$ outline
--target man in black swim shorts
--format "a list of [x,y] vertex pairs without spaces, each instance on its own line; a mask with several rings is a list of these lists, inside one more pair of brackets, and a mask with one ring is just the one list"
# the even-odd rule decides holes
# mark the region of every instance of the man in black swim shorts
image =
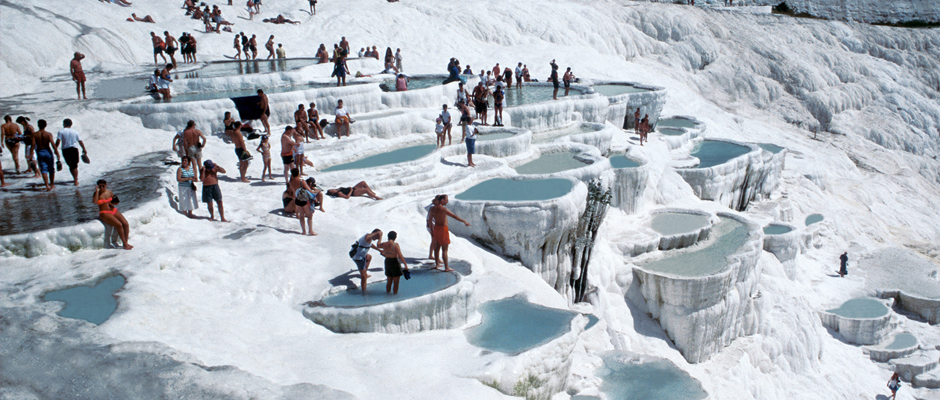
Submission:
[[558,65],[556,64],[554,58],[550,64],[552,69],[552,71],[549,80],[552,82],[554,90],[553,91],[553,100],[557,100],[557,94],[559,87],[558,69]]
[[316,11],[316,8],[317,0],[309,0],[310,9],[311,15],[315,15]]

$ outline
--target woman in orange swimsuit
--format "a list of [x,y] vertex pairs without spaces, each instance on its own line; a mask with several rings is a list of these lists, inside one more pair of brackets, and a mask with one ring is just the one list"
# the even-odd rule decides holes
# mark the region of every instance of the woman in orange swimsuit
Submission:
[[111,191],[107,189],[107,184],[105,180],[98,180],[93,197],[93,200],[99,208],[99,219],[106,224],[115,227],[126,251],[133,248],[128,242],[129,225],[126,219],[117,209],[115,205],[116,201],[115,197]]

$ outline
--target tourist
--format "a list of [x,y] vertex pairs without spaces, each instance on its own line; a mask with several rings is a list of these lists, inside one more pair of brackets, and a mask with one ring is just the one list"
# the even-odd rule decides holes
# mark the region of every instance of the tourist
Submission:
[[245,33],[244,32],[240,32],[240,39],[242,50],[244,54],[245,60],[249,60],[250,59],[249,54],[250,50],[249,43],[249,39]]
[[366,53],[364,48],[360,48],[359,52],[357,54],[358,58],[363,58]]
[[407,91],[408,87],[408,78],[403,74],[398,74],[396,81],[396,91]]
[[[86,78],[81,65],[81,60],[85,58],[83,54],[75,51],[73,58],[70,62],[70,73],[73,79],[76,83],[76,89],[79,99],[87,99],[85,92],[85,86]],[[154,59],[156,64],[156,56],[155,54]]]
[[[460,111],[461,115],[458,125],[462,127],[462,133],[461,142],[463,142],[466,136],[466,131],[472,123],[472,118],[470,114],[469,106],[465,103],[461,101],[462,102],[458,102],[458,110]],[[450,139],[447,144],[451,144]]]
[[557,100],[557,94],[559,87],[558,67],[554,60],[554,58],[550,64],[551,68],[551,72],[549,80],[553,85],[553,100]]
[[165,44],[163,40],[153,32],[150,32],[153,46],[153,51],[154,57],[153,55],[155,65],[158,65],[157,60],[157,55],[163,58],[163,62],[166,63],[167,61],[164,55]]
[[189,157],[182,157],[181,164],[177,171],[176,178],[178,182],[178,210],[186,213],[187,217],[194,218],[193,210],[198,208],[198,201],[196,195],[196,187],[195,182],[199,182],[196,176]]
[[153,19],[149,14],[142,18],[138,17],[137,17],[135,13],[132,13],[130,18],[127,19],[127,21],[134,22],[156,23]]
[[274,180],[271,165],[271,161],[269,137],[268,135],[263,135],[259,145],[256,149],[262,156],[263,161],[262,182],[265,182],[265,171],[267,171],[269,179]]
[[463,129],[466,133],[465,143],[467,152],[468,167],[476,167],[472,160],[472,156],[475,151],[475,143],[476,137],[479,133],[478,129],[474,128],[472,132],[469,129],[469,125],[465,125]]
[[493,76],[500,76],[502,71],[499,65],[499,63],[496,63],[496,64],[492,70]]
[[329,54],[326,49],[324,44],[321,43],[320,46],[317,51],[315,57],[319,58],[318,59],[318,63],[324,63],[328,62],[329,56]]
[[[380,56],[376,45],[373,45],[372,50],[371,56],[377,60],[381,57]],[[391,55],[390,52],[390,48],[389,50],[389,54],[387,55]]]
[[457,95],[455,105],[461,102],[466,103],[464,104],[469,104],[471,97],[469,92],[465,89],[465,85],[462,81],[458,85]]
[[315,15],[316,13],[316,8],[317,0],[309,0],[310,11],[311,15]]
[[315,139],[319,140],[325,138],[323,131],[323,127],[320,123],[320,117],[318,111],[314,102],[311,102],[307,113],[308,117],[308,129],[312,132]]
[[436,120],[435,132],[436,134],[436,146],[439,148],[443,147],[444,135],[445,127],[440,116]]
[[335,118],[335,123],[337,126],[337,138],[340,139],[341,137],[342,130],[345,126],[346,131],[346,135],[348,138],[350,134],[349,129],[350,129],[351,117],[348,113],[347,109],[343,108],[343,100],[339,100],[334,112]]
[[250,39],[248,43],[248,46],[252,54],[251,59],[254,60],[257,58],[257,41],[256,36],[257,35],[253,34]]
[[460,71],[459,67],[455,63],[455,59],[452,58],[448,64],[447,69],[449,76],[442,82],[443,86],[451,82],[460,82],[461,85],[465,80],[460,77]]
[[305,142],[309,142],[309,128],[307,123],[309,118],[303,103],[300,103],[298,107],[294,114],[296,129],[303,138]]
[[[467,65],[465,69],[464,69],[462,73],[465,75],[473,75],[472,70],[470,65]],[[457,68],[459,71],[459,66]]]
[[401,251],[399,244],[395,242],[398,234],[394,231],[390,231],[387,236],[387,241],[377,245],[377,248],[382,256],[385,257],[384,268],[385,276],[387,277],[386,292],[397,295],[398,291],[400,278],[408,268],[406,261]]
[[78,186],[78,168],[79,158],[78,147],[80,146],[82,150],[81,158],[87,163],[88,161],[87,151],[80,137],[79,133],[72,128],[72,121],[69,119],[64,119],[63,124],[63,129],[58,131],[55,146],[62,149],[62,155],[68,165],[75,184],[73,185]]
[[640,108],[638,107],[635,112],[634,115],[634,125],[635,133],[639,135],[641,115]]
[[275,58],[274,39],[274,35],[270,35],[269,40],[266,42],[265,47],[269,52],[268,57],[267,55],[266,60]]
[[496,82],[492,74],[492,71],[486,71],[485,79],[486,83],[486,86],[493,86]]
[[270,110],[270,106],[268,98],[264,93],[262,89],[258,89],[257,92],[258,97],[260,98],[257,104],[260,111],[260,118],[265,129],[266,134],[270,135],[270,126],[268,120],[271,114]]
[[848,274],[847,269],[847,264],[848,260],[847,251],[846,251],[839,257],[841,265],[839,270],[838,273],[840,277],[843,277]]
[[111,191],[107,189],[107,182],[103,179],[97,181],[93,197],[93,201],[99,208],[99,218],[102,222],[115,228],[123,244],[124,250],[129,250],[133,248],[129,243],[128,239],[129,233],[129,225],[126,219],[118,210],[116,206],[120,201]]
[[235,152],[239,165],[240,181],[245,183],[249,182],[245,175],[250,161],[253,157],[247,152],[244,137],[241,131],[241,121],[235,121],[230,129],[225,129],[225,134],[228,135],[235,147]]
[[222,200],[222,195],[218,183],[218,173],[226,173],[225,169],[209,160],[206,160],[203,164],[203,168],[201,172],[200,178],[203,184],[202,193],[202,201],[207,204],[210,215],[210,220],[215,220],[213,204],[213,201],[217,203],[221,222],[228,222],[224,217],[224,210]]
[[378,197],[365,181],[361,181],[352,187],[343,187],[335,189],[330,189],[326,191],[327,196],[338,197],[346,199],[356,196],[368,197],[377,200],[382,200],[382,198]]
[[323,207],[324,199],[324,193],[320,187],[316,184],[316,180],[312,177],[308,177],[305,181],[310,188],[310,194],[312,197],[312,201],[311,210],[318,208],[321,212],[325,212]]
[[38,178],[40,177],[38,168],[34,161],[36,130],[28,123],[29,117],[21,116],[16,119],[16,122],[22,125],[23,131],[23,138],[22,142],[25,147],[25,157],[27,164],[27,170],[34,173],[33,178]]
[[565,93],[564,96],[568,96],[569,95],[570,85],[571,83],[574,79],[574,75],[572,72],[570,67],[567,67],[567,69],[562,78],[565,89]]
[[531,78],[527,65],[525,65],[524,63],[522,72],[523,74],[523,80],[526,82],[531,82]]
[[513,74],[512,70],[508,67],[507,66],[504,70],[503,75],[502,74],[504,83],[505,82],[507,90],[512,88],[513,78]]
[[520,61],[515,69],[516,87],[520,89],[521,89],[523,80],[523,72],[522,67],[523,65]]
[[312,217],[311,202],[314,196],[311,192],[311,189],[307,183],[300,178],[300,171],[296,168],[291,168],[291,177],[289,181],[290,191],[294,194],[295,213],[300,223],[302,230],[301,235],[317,236],[318,234],[312,230]]
[[304,164],[313,167],[313,163],[305,158],[304,138],[299,129],[295,129],[294,132],[295,145],[292,150],[292,154],[294,161],[294,167],[300,170],[301,175],[305,175],[303,171]]
[[504,93],[502,86],[497,86],[493,93],[494,101],[494,126],[503,126],[502,118],[503,112],[502,114],[503,109]]
[[[236,33],[234,40],[233,46],[236,50],[236,55],[234,58],[237,60],[241,60],[242,48],[242,44],[241,46],[240,41],[241,35],[237,34]],[[246,60],[247,58],[247,53],[246,55]]]
[[172,145],[171,147],[172,151],[176,153],[181,159],[186,156],[186,150],[183,131],[182,130],[177,132],[174,136],[172,140]]
[[276,51],[276,58],[280,60],[286,59],[286,50],[281,46],[283,45],[279,43],[277,48]]
[[339,46],[344,52],[344,58],[346,55],[347,57],[350,52],[350,47],[348,42],[345,37],[346,36],[342,36],[340,41]]
[[643,119],[640,122],[640,143],[642,147],[644,141],[648,142],[648,134],[650,131],[650,126],[648,114],[645,114]]
[[192,35],[188,35],[189,51],[189,63],[196,63],[197,61],[196,57],[197,51],[197,39]]
[[292,138],[294,134],[294,128],[288,124],[282,134],[281,139],[281,153],[280,153],[284,167],[285,182],[289,182],[289,172],[294,166],[293,149],[296,144]]
[[275,18],[267,19],[263,19],[262,22],[268,23],[279,24],[283,24],[287,23],[292,24],[298,24],[302,23],[298,21],[294,21],[286,18],[281,14],[280,14]]
[[183,132],[183,138],[186,151],[186,156],[190,158],[193,163],[197,176],[201,176],[200,166],[202,165],[202,149],[205,145],[207,141],[206,137],[200,130],[195,128],[195,121],[189,120]]
[[331,76],[335,76],[337,79],[337,86],[346,86],[346,76],[348,73],[348,68],[346,65],[346,56],[348,53],[343,48],[336,46],[334,50],[334,68],[333,72]]
[[170,91],[170,83],[173,81],[170,77],[170,71],[174,68],[173,64],[166,64],[165,68],[160,71],[160,75],[157,81],[157,91],[162,95],[164,100],[168,100],[172,97]]
[[402,63],[402,59],[401,52],[400,48],[397,48],[394,56],[395,60],[396,67],[399,72],[403,72]]
[[53,151],[56,159],[60,159],[60,153],[51,133],[44,129],[47,125],[46,121],[41,119],[36,122],[39,130],[35,135],[35,145],[37,162],[47,191],[50,191],[55,188],[54,182],[56,167],[53,162]]
[[447,195],[443,194],[438,196],[437,204],[432,207],[430,213],[430,217],[432,224],[432,233],[434,240],[434,253],[435,265],[434,270],[441,266],[441,253],[443,258],[444,272],[454,271],[449,268],[448,259],[448,249],[450,242],[447,217],[450,217],[462,222],[469,228],[470,223],[462,219],[446,208],[449,201]]
[[23,138],[19,125],[13,122],[12,117],[7,114],[4,118],[4,124],[0,127],[4,144],[10,152],[15,165],[16,174],[20,174],[20,166],[18,156],[20,144]]
[[475,88],[472,94],[473,95],[475,110],[478,116],[481,120],[484,126],[488,125],[487,120],[487,96],[489,95],[489,91],[482,79]]
[[292,216],[296,210],[296,206],[294,203],[294,198],[293,194],[290,189],[290,183],[286,183],[286,189],[282,194],[283,212],[288,216]]
[[438,204],[438,200],[440,196],[438,195],[433,198],[430,205],[426,207],[427,212],[426,221],[426,228],[428,232],[431,237],[429,248],[428,259],[433,259],[433,251],[435,247],[434,235],[433,234],[433,224],[431,218],[431,209]]
[[370,233],[365,235],[358,240],[354,245],[355,249],[351,256],[356,265],[360,273],[362,290],[363,295],[366,291],[367,279],[371,276],[367,273],[372,259],[372,256],[367,253],[372,248],[379,248],[371,243],[377,240],[377,245],[381,245],[383,232],[379,229],[375,229]]
[[440,120],[443,125],[443,132],[438,133],[439,147],[444,147],[444,136],[446,135],[449,142],[451,137],[452,123],[451,114],[449,113],[447,104],[442,104],[442,111],[439,117]]
[[900,386],[900,378],[898,373],[894,372],[887,384],[888,387],[892,394],[890,398],[892,400],[896,399],[896,394]]
[[171,63],[176,67],[177,63],[175,59],[175,53],[178,49],[178,43],[177,39],[168,33],[168,31],[164,32],[165,37],[164,39],[166,48],[165,50],[171,59]]

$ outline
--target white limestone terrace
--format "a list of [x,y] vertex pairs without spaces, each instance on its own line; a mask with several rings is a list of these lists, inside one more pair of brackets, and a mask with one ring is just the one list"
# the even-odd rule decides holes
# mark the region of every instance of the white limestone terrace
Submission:
[[586,182],[600,175],[611,168],[609,160],[601,155],[600,150],[595,147],[575,142],[566,142],[560,141],[551,143],[537,145],[533,147],[531,152],[515,157],[506,161],[520,174],[533,179],[566,178],[573,178]]
[[804,241],[804,232],[796,226],[780,222],[773,222],[764,228],[763,249],[773,254],[782,263],[795,259],[801,252]]
[[544,143],[554,141],[563,141],[580,143],[596,147],[602,154],[606,154],[609,150],[614,136],[623,134],[621,129],[609,123],[574,122],[570,125],[546,131],[533,132],[533,142],[540,143]]
[[[643,206],[646,192],[651,190],[649,182],[652,167],[644,155],[633,146],[622,150],[623,157],[636,162],[639,166],[618,168],[612,161],[612,171],[604,175],[610,184],[611,194],[611,206],[616,207],[629,214],[634,213]],[[612,157],[619,157],[621,152],[616,149],[611,149]]]
[[[530,150],[533,133],[527,129],[507,127],[498,127],[476,126],[475,128],[479,130],[475,145],[476,154],[480,154],[500,158],[513,156]],[[461,127],[455,126],[451,133],[452,137],[455,133],[459,140]]]
[[633,120],[635,111],[639,108],[641,120],[645,114],[649,116],[650,125],[655,127],[666,101],[666,88],[656,86],[641,82],[612,81],[608,80],[590,80],[591,86],[589,93],[593,92],[606,96],[610,103],[607,120],[616,126],[626,129],[632,129],[638,121]]
[[820,319],[825,327],[839,333],[842,339],[849,343],[864,345],[870,345],[882,343],[897,326],[896,318],[890,308],[878,299],[868,298],[859,298],[846,301],[840,307],[819,311]]
[[[817,17],[838,20],[848,20],[872,23],[897,23],[913,21],[940,22],[940,5],[930,0],[900,0],[887,3],[874,0],[786,0],[786,4],[794,13],[805,13]],[[775,0],[758,0],[753,3],[776,6],[780,3]]]
[[883,362],[887,362],[893,359],[904,357],[917,351],[921,346],[917,338],[913,335],[907,332],[899,332],[889,339],[876,346],[869,346],[864,349],[874,361]]
[[[940,323],[940,267],[909,250],[897,248],[884,248],[862,255],[858,261],[859,272],[866,278],[866,286],[881,297],[895,299],[897,305],[903,309],[916,314],[933,324]],[[904,265],[903,273],[892,269],[893,265]]]
[[[671,116],[661,118],[659,122],[656,126],[656,133],[660,134],[662,139],[666,141],[670,150],[675,150],[696,142],[696,140],[703,135],[706,129],[705,123],[691,116]],[[668,124],[663,122],[673,120],[688,121],[688,124]]]
[[615,238],[610,241],[617,246],[625,257],[634,257],[660,250],[670,250],[688,247],[708,238],[715,217],[712,213],[700,210],[672,208],[663,208],[652,211],[649,215],[641,217],[635,222],[612,233]]
[[763,151],[758,145],[727,140],[709,139],[698,143],[695,147],[712,145],[724,144],[749,148],[748,152],[735,156],[717,165],[692,163],[698,167],[677,168],[676,172],[688,182],[697,196],[704,200],[712,200],[736,210],[745,210],[750,202],[758,199],[762,196],[768,196],[776,188],[774,179],[764,182],[770,177],[776,177],[780,172],[767,171],[783,167],[782,162],[764,163]]

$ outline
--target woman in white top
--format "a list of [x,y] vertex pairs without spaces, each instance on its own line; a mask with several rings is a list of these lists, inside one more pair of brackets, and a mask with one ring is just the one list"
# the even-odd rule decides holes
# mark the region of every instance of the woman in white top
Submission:
[[337,139],[341,138],[342,134],[341,133],[344,126],[346,130],[346,135],[348,138],[350,133],[349,131],[351,119],[347,111],[343,106],[343,100],[338,100],[338,104],[334,112],[335,117],[335,123],[337,126]]
[[198,182],[198,178],[195,175],[192,167],[190,157],[182,157],[181,166],[177,169],[178,192],[178,210],[186,213],[187,217],[193,218],[193,210],[198,208],[198,204],[196,195],[194,182]]

